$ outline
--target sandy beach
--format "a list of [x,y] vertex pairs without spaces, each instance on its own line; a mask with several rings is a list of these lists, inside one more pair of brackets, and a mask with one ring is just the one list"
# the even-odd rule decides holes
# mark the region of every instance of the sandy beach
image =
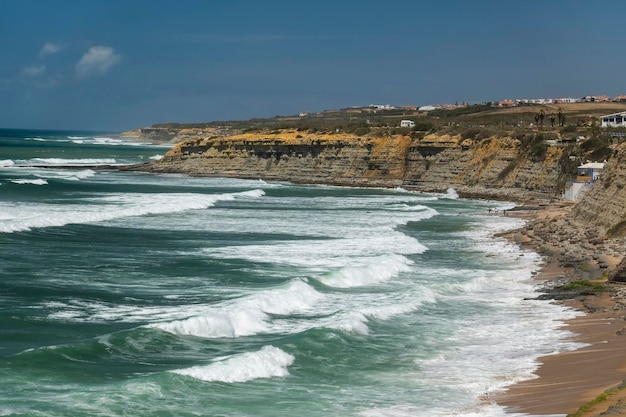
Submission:
[[570,296],[553,296],[561,303],[586,313],[565,323],[566,328],[575,334],[574,340],[588,345],[580,349],[540,358],[541,365],[536,373],[537,377],[515,385],[496,398],[496,402],[506,407],[508,411],[535,415],[570,414],[582,417],[599,416],[626,416],[626,390],[620,387],[626,376],[626,284],[607,281],[607,274],[615,268],[621,258],[604,245],[595,249],[600,253],[587,253],[588,259],[602,257],[603,263],[587,262],[588,268],[582,271],[572,266],[563,253],[553,249],[554,243],[549,243],[540,237],[538,231],[549,222],[554,222],[563,218],[571,206],[559,202],[527,210],[510,213],[529,220],[527,228],[509,234],[510,238],[539,252],[545,257],[546,264],[535,278],[545,282],[546,287],[557,287],[567,282],[582,278],[598,278],[591,281],[603,286],[603,291],[587,292]]

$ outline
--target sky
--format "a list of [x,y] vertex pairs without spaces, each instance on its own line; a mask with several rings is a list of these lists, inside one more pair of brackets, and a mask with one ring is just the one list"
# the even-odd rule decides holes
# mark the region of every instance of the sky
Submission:
[[572,0],[430,0],[327,0],[312,1],[232,0],[62,0],[0,0],[0,127],[15,128],[122,131],[167,122],[191,123],[286,115],[373,104],[414,105],[494,101],[509,98],[539,98],[626,94],[626,33],[623,29],[626,4],[621,0],[584,1]]

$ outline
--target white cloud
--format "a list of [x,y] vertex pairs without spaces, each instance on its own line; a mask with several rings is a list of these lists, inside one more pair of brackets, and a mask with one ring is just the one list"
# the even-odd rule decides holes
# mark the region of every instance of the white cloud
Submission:
[[46,42],[43,46],[39,54],[40,57],[43,58],[47,57],[47,56],[55,54],[61,51],[64,47],[59,43]]
[[27,66],[23,68],[21,72],[22,76],[29,77],[37,77],[42,75],[45,73],[46,67],[45,65],[30,65],[32,66]]
[[105,46],[93,46],[84,54],[76,65],[76,75],[80,78],[85,78],[93,76],[99,76],[103,75],[114,65],[120,62],[121,58],[121,55],[117,54],[113,48]]

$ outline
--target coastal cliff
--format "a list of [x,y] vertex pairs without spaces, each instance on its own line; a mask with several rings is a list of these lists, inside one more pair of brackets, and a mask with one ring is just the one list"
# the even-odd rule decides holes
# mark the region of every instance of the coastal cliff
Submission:
[[308,135],[304,137],[293,130],[276,134],[253,133],[221,137],[196,138],[179,143],[159,161],[151,165],[150,170],[161,172],[179,172],[194,175],[218,176],[259,179],[305,183],[321,183],[356,186],[371,186],[390,187],[402,185],[405,169],[406,155],[410,142],[409,137],[385,138],[364,138],[353,135],[342,134],[332,135],[328,134]]
[[355,186],[400,187],[424,191],[444,191],[451,186],[467,196],[488,196],[504,198],[522,198],[529,193],[535,192],[550,196],[561,194],[557,184],[562,183],[563,171],[562,160],[564,149],[557,147],[546,148],[539,157],[529,156],[522,141],[511,137],[492,137],[479,140],[464,139],[459,135],[433,134],[421,135],[361,136],[344,133],[309,133],[292,130],[248,133],[228,136],[197,136],[179,143],[160,160],[142,168],[155,172],[185,173],[192,175],[221,176],[307,183],[320,183]]
[[608,161],[601,177],[585,195],[582,201],[574,207],[570,214],[570,217],[588,225],[597,227],[599,233],[614,235],[623,235],[626,230],[626,167],[623,163],[626,158],[626,142],[615,149],[615,153]]

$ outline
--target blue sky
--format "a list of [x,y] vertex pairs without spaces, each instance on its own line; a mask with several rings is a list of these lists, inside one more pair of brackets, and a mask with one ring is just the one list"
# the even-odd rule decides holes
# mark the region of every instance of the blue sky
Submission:
[[0,127],[112,130],[118,131],[166,122],[196,122],[267,117],[377,103],[397,105],[489,101],[507,98],[578,97],[591,94],[626,95],[623,17],[626,7],[623,1],[530,0],[518,1],[382,1],[309,1],[165,0],[101,1],[0,0]]

